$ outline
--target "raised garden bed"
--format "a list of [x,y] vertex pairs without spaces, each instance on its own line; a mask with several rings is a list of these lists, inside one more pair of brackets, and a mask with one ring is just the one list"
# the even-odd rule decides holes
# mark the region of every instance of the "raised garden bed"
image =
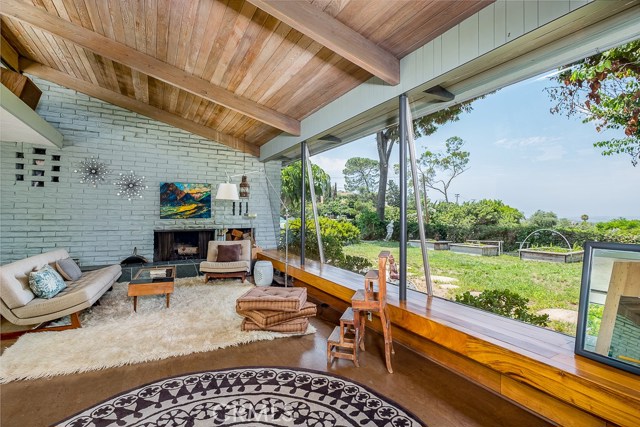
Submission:
[[499,252],[499,247],[495,245],[473,244],[467,243],[450,243],[449,247],[452,252],[460,253],[479,256],[498,256]]
[[[434,250],[449,250],[449,244],[452,242],[448,241],[447,241],[426,240],[426,245],[427,249]],[[420,247],[420,240],[410,240],[408,244],[412,247]]]
[[564,251],[529,248],[530,249],[523,249],[519,250],[520,259],[525,260],[565,263],[582,262],[584,251],[581,250],[577,251],[570,251],[568,250]]
[[498,255],[502,255],[503,251],[503,244],[504,242],[500,240],[466,240],[465,244],[466,243],[473,244],[493,245],[497,245],[498,247]]

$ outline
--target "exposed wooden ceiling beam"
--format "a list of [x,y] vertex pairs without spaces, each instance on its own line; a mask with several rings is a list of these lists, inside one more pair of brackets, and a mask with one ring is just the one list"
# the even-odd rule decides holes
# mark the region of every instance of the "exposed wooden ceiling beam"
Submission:
[[400,63],[398,58],[352,29],[305,1],[251,0],[247,0],[252,4],[348,60],[392,85],[397,85],[400,81]]
[[20,72],[19,65],[19,55],[10,43],[6,40],[4,36],[0,36],[1,38],[0,44],[1,48],[1,58],[4,63],[14,71]]
[[300,121],[285,115],[190,74],[183,70],[80,26],[48,13],[43,10],[17,0],[2,0],[2,6],[0,14],[5,15],[41,29],[52,34],[66,39],[93,52],[198,96],[296,136],[300,134]]
[[201,136],[232,148],[254,156],[259,156],[259,147],[253,145],[246,141],[227,135],[205,126],[137,100],[113,91],[97,86],[92,83],[79,79],[41,64],[29,61],[23,58],[19,61],[23,71],[41,78],[126,109]]

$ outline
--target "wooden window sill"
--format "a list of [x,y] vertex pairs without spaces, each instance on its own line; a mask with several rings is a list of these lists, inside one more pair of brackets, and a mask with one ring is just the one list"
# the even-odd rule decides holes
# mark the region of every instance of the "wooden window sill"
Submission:
[[[447,367],[516,402],[550,419],[569,426],[567,419],[573,420],[571,425],[604,425],[603,419],[623,426],[637,426],[640,419],[640,378],[633,374],[618,370],[574,354],[574,338],[556,332],[485,312],[460,304],[409,290],[407,301],[400,304],[396,287],[391,286],[387,288],[390,314],[394,328],[394,339],[413,348]],[[289,275],[305,285],[312,292],[320,293],[332,299],[332,305],[348,305],[354,292],[362,286],[362,276],[331,266],[308,260],[302,267],[297,257],[289,256]],[[271,261],[277,269],[284,271],[284,256],[277,251],[268,250],[259,254],[257,258]],[[379,323],[373,322],[372,327],[377,330]]]

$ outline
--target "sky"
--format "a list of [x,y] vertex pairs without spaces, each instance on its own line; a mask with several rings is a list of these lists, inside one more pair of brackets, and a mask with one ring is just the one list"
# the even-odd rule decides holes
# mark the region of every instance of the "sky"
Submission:
[[[562,218],[577,220],[583,214],[589,215],[591,221],[600,221],[621,217],[640,220],[640,165],[633,167],[629,155],[602,156],[599,148],[593,147],[593,143],[609,136],[620,136],[613,133],[597,133],[593,123],[583,124],[579,118],[549,113],[552,104],[544,88],[550,85],[548,78],[538,76],[503,89],[472,104],[473,111],[461,115],[459,121],[441,126],[435,134],[416,140],[416,154],[418,158],[427,148],[433,151],[442,151],[447,138],[459,135],[465,142],[464,149],[470,152],[469,169],[452,182],[449,192],[451,201],[456,201],[451,195],[458,193],[460,202],[484,199],[498,199],[522,211],[528,217],[537,210],[552,211]],[[347,160],[352,157],[367,157],[378,160],[374,134],[312,157],[311,161],[324,169],[340,189],[344,188],[344,177],[342,171]],[[397,143],[391,158],[392,165],[399,163]],[[439,194],[432,190],[429,195],[433,200],[444,200]]]

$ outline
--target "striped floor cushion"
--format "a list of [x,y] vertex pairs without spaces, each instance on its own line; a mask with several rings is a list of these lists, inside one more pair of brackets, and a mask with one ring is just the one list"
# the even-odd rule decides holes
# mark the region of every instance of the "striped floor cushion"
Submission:
[[249,319],[245,318],[243,321],[241,329],[244,331],[268,331],[286,333],[304,333],[307,329],[309,322],[308,318],[303,318],[295,319],[276,325],[264,328],[262,328]]
[[254,323],[263,328],[280,324],[295,319],[315,316],[317,311],[316,305],[307,301],[298,312],[289,312],[265,310],[239,310],[237,313],[252,320]]
[[307,298],[307,288],[255,287],[239,298],[236,303],[236,311],[257,310],[296,312],[300,311],[306,302]]

